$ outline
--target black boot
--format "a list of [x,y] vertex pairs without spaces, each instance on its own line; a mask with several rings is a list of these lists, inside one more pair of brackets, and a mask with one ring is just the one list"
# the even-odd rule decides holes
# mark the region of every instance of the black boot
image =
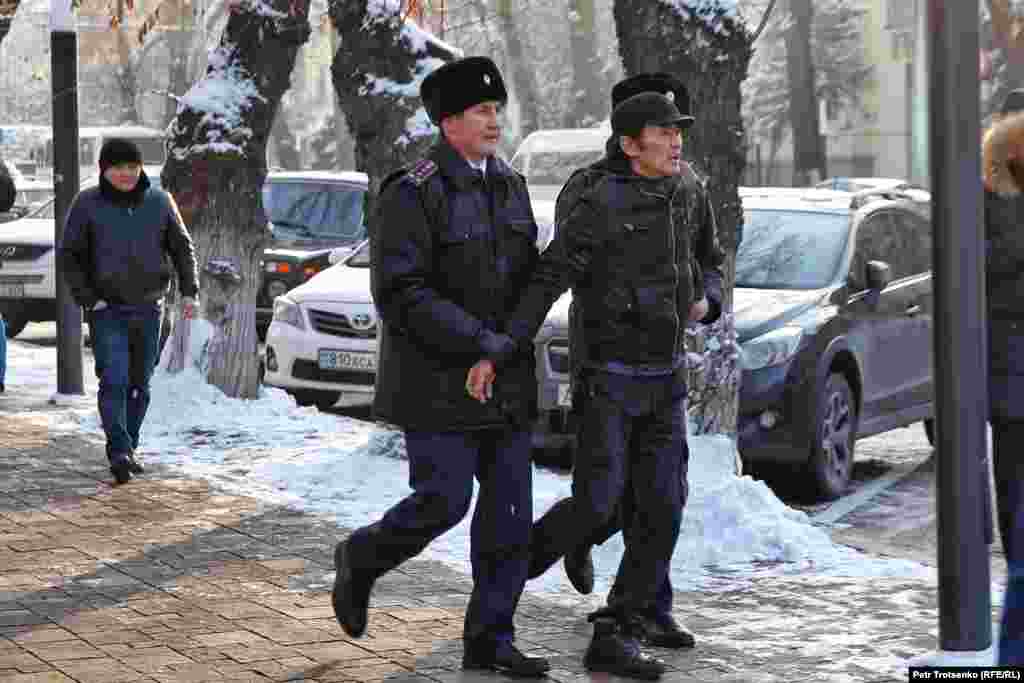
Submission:
[[594,619],[594,634],[584,658],[584,665],[587,670],[594,672],[603,672],[621,676],[645,680],[658,680],[666,670],[664,663],[642,652],[638,642],[627,629],[622,629],[614,618],[602,616]]
[[126,452],[122,453],[115,452],[108,455],[110,466],[110,471],[115,478],[116,483],[120,485],[131,481],[132,477],[132,473],[129,458],[130,454]]
[[695,636],[681,625],[670,615],[654,614],[656,615],[645,616],[637,625],[639,630],[638,637],[640,641],[646,645],[674,649],[686,649],[695,647]]
[[364,576],[352,568],[347,541],[343,541],[337,544],[334,555],[336,574],[332,595],[332,605],[336,618],[346,633],[353,638],[361,637],[365,632],[368,619],[368,603],[374,580]]
[[464,644],[463,669],[468,670],[491,670],[511,676],[535,678],[545,677],[550,669],[550,665],[547,659],[540,657],[530,657],[522,654],[514,644],[510,642],[495,643],[491,642],[477,642],[466,640]]
[[566,574],[575,589],[582,594],[590,594],[594,589],[595,572],[592,557],[592,546],[585,544],[572,549],[564,558],[564,566]]

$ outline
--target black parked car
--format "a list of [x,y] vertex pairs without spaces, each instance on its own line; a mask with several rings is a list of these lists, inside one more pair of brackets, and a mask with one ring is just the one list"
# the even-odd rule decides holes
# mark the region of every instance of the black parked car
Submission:
[[272,317],[274,299],[308,280],[314,275],[350,253],[367,235],[364,217],[364,197],[368,184],[367,175],[358,172],[296,171],[269,173],[263,189],[263,204],[273,235],[273,241],[264,252],[262,264],[263,277],[258,294],[256,316],[258,336],[263,340]]
[[931,233],[928,194],[918,190],[870,190],[860,193],[745,187],[741,193],[745,215],[744,235],[737,256],[734,308],[743,366],[739,405],[738,448],[745,463],[771,461],[791,464],[812,483],[822,498],[835,498],[845,491],[851,476],[856,439],[924,420],[930,439],[933,431]]

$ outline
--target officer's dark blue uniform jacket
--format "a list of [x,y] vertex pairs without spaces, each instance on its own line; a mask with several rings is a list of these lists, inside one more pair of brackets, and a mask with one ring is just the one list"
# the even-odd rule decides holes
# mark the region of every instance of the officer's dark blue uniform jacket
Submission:
[[378,417],[407,429],[434,431],[458,430],[523,424],[535,413],[536,395],[535,367],[532,352],[526,347],[504,360],[498,371],[494,399],[483,405],[471,398],[465,389],[468,372],[478,360],[496,352],[494,332],[505,332],[505,322],[537,263],[537,230],[523,178],[499,158],[488,159],[486,181],[443,139],[418,163],[385,179],[378,197],[371,238],[371,278],[374,301],[383,321],[374,410]]

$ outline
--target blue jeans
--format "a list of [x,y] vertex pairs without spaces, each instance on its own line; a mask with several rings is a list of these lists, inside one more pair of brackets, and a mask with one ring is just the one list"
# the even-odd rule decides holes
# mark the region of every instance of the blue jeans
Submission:
[[6,333],[6,323],[2,315],[0,315],[0,385],[5,384],[7,350]]
[[108,456],[132,451],[138,447],[140,429],[150,402],[149,384],[158,358],[161,316],[161,308],[158,304],[135,305],[110,304],[106,309],[90,312],[90,332],[95,360],[95,371],[99,381],[98,404],[102,425],[106,435]]
[[418,554],[433,540],[459,523],[471,507],[474,476],[481,487],[471,525],[471,560],[473,588],[465,617],[464,639],[470,641],[512,641],[514,634],[514,614],[526,582],[532,509],[532,464],[530,458],[530,435],[527,431],[487,429],[463,432],[435,432],[407,431],[405,437],[413,493],[388,510],[380,521],[352,532],[349,542],[351,566],[376,578]]

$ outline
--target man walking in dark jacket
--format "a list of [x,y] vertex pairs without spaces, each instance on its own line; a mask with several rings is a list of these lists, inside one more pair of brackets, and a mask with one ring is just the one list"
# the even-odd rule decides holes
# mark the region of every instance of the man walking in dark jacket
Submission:
[[[494,154],[500,135],[499,114],[508,97],[500,74],[491,59],[471,57],[444,65],[425,78],[420,93],[431,120],[441,128],[442,137],[423,159],[383,180],[371,233],[372,290],[382,327],[374,409],[377,416],[404,428],[412,494],[390,509],[378,522],[359,529],[337,546],[333,609],[347,634],[359,638],[366,629],[370,593],[375,579],[421,552],[435,538],[455,526],[470,510],[474,477],[480,485],[471,531],[471,561],[474,586],[465,617],[463,669],[493,669],[515,675],[543,677],[549,669],[547,660],[525,656],[514,646],[514,614],[526,580],[532,508],[532,473],[529,426],[536,402],[535,368],[531,348],[515,349],[504,325],[537,261],[537,230],[524,180]],[[491,394],[475,400],[468,395],[469,378],[480,373],[485,358],[499,358],[503,375]]]
[[[679,177],[690,196],[694,209],[691,213],[691,252],[703,279],[702,283],[708,307],[694,312],[705,315],[697,321],[711,325],[721,314],[723,254],[718,246],[714,213],[702,183],[687,162],[681,160]],[[593,590],[594,574],[590,543],[568,548],[554,547],[548,543],[554,537],[545,530],[571,523],[572,499],[568,498],[556,503],[536,524],[531,549],[530,579],[541,575],[564,554],[566,572],[572,584],[583,594]],[[692,647],[695,643],[694,636],[673,618],[673,590],[668,571],[659,584],[654,608],[639,623],[638,639],[650,645],[672,648]],[[606,157],[574,172],[559,194],[556,204],[556,223],[565,220],[582,197],[608,176],[623,173],[626,162],[618,137],[614,133],[608,140]],[[632,96],[646,92],[660,93],[671,99],[683,115],[690,115],[689,92],[679,80],[666,73],[643,73],[625,79],[614,86],[611,95],[613,109]],[[582,376],[587,363],[582,299],[574,298],[570,310],[570,359],[574,390],[573,413],[582,416],[587,397]],[[627,487],[619,511],[612,515],[607,527],[595,536],[595,544],[600,544],[621,530],[632,509],[631,490]],[[608,599],[609,606],[622,596],[626,561],[624,556]],[[688,490],[686,482],[689,449],[683,440],[681,505],[685,506]]]
[[[687,320],[704,318],[708,311],[702,272],[694,255],[697,225],[703,209],[694,192],[681,178],[682,131],[693,122],[665,95],[646,91],[625,100],[613,111],[611,123],[623,154],[615,169],[584,194],[557,227],[555,238],[542,257],[507,328],[519,348],[530,344],[553,302],[570,286],[580,303],[585,349],[583,424],[573,472],[573,497],[566,523],[540,529],[548,537],[535,542],[540,547],[569,548],[598,541],[629,488],[632,509],[624,521],[623,594],[607,609],[591,615],[595,633],[583,661],[588,670],[646,679],[659,678],[665,664],[642,653],[638,644],[644,617],[654,609],[658,587],[665,578],[678,535],[681,520],[685,431],[685,372],[684,327]],[[490,380],[501,382],[501,371],[488,364],[470,386],[475,397],[486,393]]]
[[150,400],[149,384],[158,356],[162,306],[172,275],[176,272],[182,296],[183,318],[193,315],[198,289],[195,257],[191,239],[172,196],[152,185],[142,169],[141,151],[130,141],[115,138],[108,140],[100,151],[100,186],[80,191],[69,210],[58,255],[58,270],[62,272],[74,299],[84,308],[89,325],[99,386],[98,399],[100,417],[106,436],[111,471],[119,485],[144,471],[134,452],[139,446],[139,434]]

